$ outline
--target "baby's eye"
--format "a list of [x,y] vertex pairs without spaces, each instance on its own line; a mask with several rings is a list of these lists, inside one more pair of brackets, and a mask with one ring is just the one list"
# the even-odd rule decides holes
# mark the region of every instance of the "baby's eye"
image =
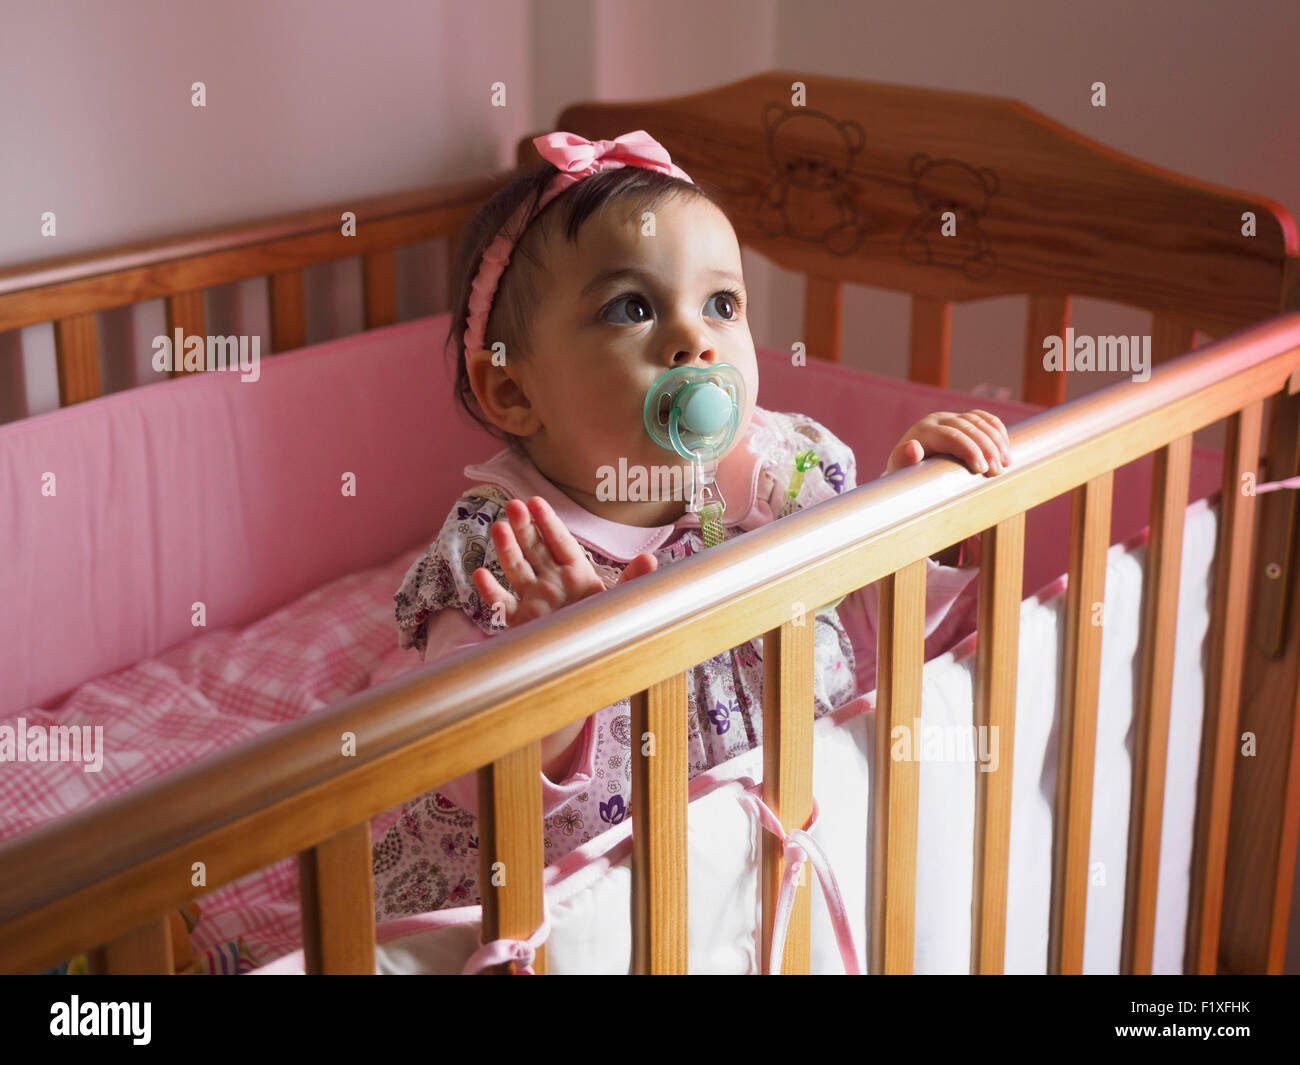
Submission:
[[602,313],[602,319],[609,321],[609,313],[614,309],[624,305],[635,306],[645,313],[641,316],[637,316],[636,312],[630,312],[632,317],[623,318],[620,324],[639,324],[648,320],[651,316],[648,306],[641,297],[633,295],[625,295],[618,298],[609,304]]
[[718,304],[726,310],[720,311],[719,317],[728,321],[734,320],[738,317],[741,300],[738,293],[731,291],[725,291],[714,294],[705,305],[706,310],[712,304]]

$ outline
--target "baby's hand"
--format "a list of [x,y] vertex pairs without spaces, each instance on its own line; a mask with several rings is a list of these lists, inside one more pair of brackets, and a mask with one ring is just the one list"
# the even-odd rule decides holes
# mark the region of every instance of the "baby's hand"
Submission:
[[916,423],[906,432],[890,455],[883,476],[918,462],[928,454],[949,454],[961,460],[975,472],[998,474],[1011,462],[1008,432],[999,418],[983,410],[974,410],[964,414],[941,411],[927,416]]
[[[605,589],[587,556],[544,498],[535,495],[527,503],[512,498],[505,507],[508,521],[496,521],[490,530],[501,565],[517,595],[508,592],[486,567],[479,567],[472,576],[477,590],[496,615],[503,614],[506,625],[513,628]],[[657,569],[657,559],[645,551],[630,562],[618,578],[618,585]]]

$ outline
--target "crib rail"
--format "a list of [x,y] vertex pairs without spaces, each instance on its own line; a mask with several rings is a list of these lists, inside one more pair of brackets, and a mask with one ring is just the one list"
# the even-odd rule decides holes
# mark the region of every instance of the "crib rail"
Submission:
[[179,328],[187,335],[205,335],[204,291],[215,286],[267,276],[272,350],[280,353],[306,344],[303,268],[356,255],[361,257],[365,330],[397,322],[395,249],[432,238],[446,238],[449,279],[460,228],[477,207],[509,178],[503,174],[377,197],[361,198],[327,207],[59,259],[0,270],[0,332],[52,321],[61,407],[101,395],[100,360],[96,312],[158,298],[165,299],[168,334]]
[[[1300,389],[1300,314],[1288,314],[1218,341],[1161,366],[1141,385],[1125,381],[1030,418],[1010,430],[1016,463],[996,479],[979,478],[947,459],[931,459],[454,656],[0,847],[0,970],[37,970],[91,946],[106,969],[156,970],[165,953],[169,909],[287,856],[299,855],[307,967],[314,972],[371,972],[374,961],[368,819],[469,770],[480,769],[485,935],[527,939],[542,921],[539,741],[544,736],[630,695],[642,756],[634,758],[634,938],[638,971],[682,971],[686,966],[684,676],[693,665],[761,634],[765,639],[764,797],[787,829],[803,826],[811,813],[812,641],[807,609],[882,580],[876,736],[873,972],[908,972],[912,961],[918,774],[914,763],[891,761],[880,739],[919,713],[925,558],[968,536],[983,532],[976,722],[1014,726],[1016,633],[1024,513],[1065,490],[1074,493],[1049,969],[1080,972],[1101,631],[1087,620],[1101,601],[1113,470],[1148,452],[1157,451],[1141,724],[1132,824],[1138,861],[1125,926],[1127,971],[1148,970],[1172,654],[1172,621],[1190,435],[1228,417],[1232,442],[1225,463],[1189,934],[1188,969],[1214,971],[1243,654],[1254,497],[1240,490],[1244,474],[1256,473],[1262,402]],[[979,787],[972,959],[975,972],[1000,971],[1005,921],[1010,758]],[[807,971],[808,887],[802,886],[782,971]],[[769,932],[781,856],[770,847],[764,858],[764,923]],[[1295,701],[1275,708],[1277,727],[1295,728]],[[355,756],[340,753],[347,734],[355,735]]]

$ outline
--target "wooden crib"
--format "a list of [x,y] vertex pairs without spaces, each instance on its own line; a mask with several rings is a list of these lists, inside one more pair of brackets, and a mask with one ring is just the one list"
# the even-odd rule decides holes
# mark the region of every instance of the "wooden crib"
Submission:
[[[595,139],[646,128],[696,180],[720,190],[742,243],[805,277],[803,343],[813,357],[839,359],[841,288],[852,282],[911,294],[911,379],[946,386],[950,304],[1008,293],[1029,295],[1022,396],[1051,408],[1010,430],[1016,463],[996,479],[973,477],[941,458],[888,477],[535,623],[0,846],[0,971],[36,971],[88,948],[94,972],[170,972],[170,910],[283,857],[298,855],[307,972],[372,972],[374,967],[370,818],[445,781],[479,769],[485,938],[527,939],[543,919],[540,738],[630,695],[633,737],[653,733],[657,755],[634,759],[633,920],[637,972],[686,970],[687,670],[762,633],[764,644],[764,799],[789,830],[811,816],[813,626],[798,624],[792,604],[824,603],[880,580],[871,972],[904,973],[912,968],[918,765],[889,759],[890,725],[920,716],[925,559],[971,535],[982,534],[976,719],[1013,736],[1025,512],[1065,492],[1073,497],[1048,971],[1081,971],[1101,630],[1088,621],[1103,592],[1114,469],[1155,452],[1122,966],[1126,973],[1150,972],[1182,529],[1194,431],[1228,420],[1185,966],[1188,972],[1281,972],[1300,818],[1300,748],[1296,741],[1300,630],[1296,622],[1296,495],[1282,490],[1257,499],[1240,485],[1300,475],[1300,313],[1300,270],[1295,223],[1280,205],[1167,173],[1088,141],[1015,101],[774,71],[711,91],[649,103],[574,105],[555,124]],[[436,237],[454,245],[466,217],[505,180],[501,175],[0,272],[0,331],[52,321],[63,405],[100,395],[95,312],[163,297],[169,329],[204,335],[203,289],[268,276],[274,351],[304,344],[303,268],[360,254],[367,330],[396,322],[395,248]],[[1128,380],[1064,404],[1065,374],[1044,371],[1042,338],[1065,333],[1075,293],[1151,310],[1156,371],[1141,387]],[[1011,773],[978,774],[972,972],[1001,972],[1006,914]],[[782,972],[808,971],[809,889],[799,887]],[[783,864],[779,844],[764,838],[764,958]],[[210,875],[203,892],[189,885],[190,861],[201,852]],[[1240,733],[1259,736],[1258,757],[1236,761]],[[356,733],[358,756],[337,757],[343,732]],[[356,211],[357,235],[340,236],[340,214]],[[953,211],[959,238],[940,237],[944,211]],[[1242,237],[1243,212],[1254,213],[1257,235]],[[1215,340],[1192,351],[1196,330]]]

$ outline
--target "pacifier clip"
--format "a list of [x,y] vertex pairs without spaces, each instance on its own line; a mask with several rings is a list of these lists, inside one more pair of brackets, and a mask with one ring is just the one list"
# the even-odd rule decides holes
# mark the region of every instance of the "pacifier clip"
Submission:
[[819,465],[820,459],[814,450],[809,449],[795,455],[794,462],[794,471],[790,479],[787,491],[778,516],[783,517],[792,513],[797,509],[795,501],[802,487],[805,473]]
[[706,549],[722,543],[724,538],[723,520],[727,504],[714,475],[714,463],[710,462],[708,471],[697,456],[693,456],[690,500],[687,507],[688,512],[698,514],[703,545]]

